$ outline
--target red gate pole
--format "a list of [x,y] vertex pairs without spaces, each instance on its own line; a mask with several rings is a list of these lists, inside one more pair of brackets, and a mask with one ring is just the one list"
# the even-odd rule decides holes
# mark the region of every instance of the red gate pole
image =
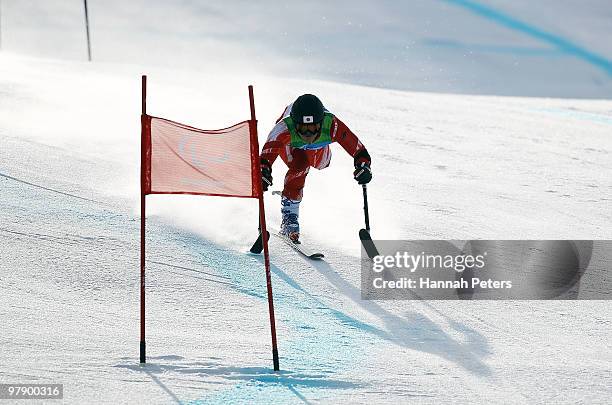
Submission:
[[259,216],[264,252],[264,259],[266,276],[267,290],[271,332],[273,361],[274,370],[279,372],[279,357],[278,353],[273,300],[270,266],[268,243],[268,236],[265,219],[264,199],[261,181],[261,168],[259,154],[259,150],[257,130],[257,123],[255,113],[253,90],[253,85],[248,85],[250,105],[251,119],[249,123],[250,127],[251,143],[253,148],[252,153],[256,169],[257,179],[255,186],[258,193],[259,205]]
[[141,126],[141,165],[140,192],[141,212],[140,235],[140,364],[146,363],[145,323],[145,237],[146,215],[146,209],[145,178],[146,174],[145,169],[145,162],[146,130],[145,126],[146,114],[146,75],[142,75],[142,103]]

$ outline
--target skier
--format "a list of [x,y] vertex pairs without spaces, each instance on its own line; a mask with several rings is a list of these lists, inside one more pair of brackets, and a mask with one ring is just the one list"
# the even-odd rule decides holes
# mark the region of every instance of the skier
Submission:
[[353,159],[355,168],[353,177],[360,184],[367,184],[372,180],[371,165],[371,158],[367,150],[354,133],[339,119],[326,109],[318,98],[311,94],[303,94],[286,107],[283,114],[277,121],[262,149],[261,158],[262,184],[265,192],[272,184],[272,165],[279,154],[288,167],[284,182],[281,201],[282,220],[280,233],[295,243],[299,243],[299,206],[303,196],[303,189],[310,166],[322,170],[330,165],[331,155],[329,144],[337,141]]

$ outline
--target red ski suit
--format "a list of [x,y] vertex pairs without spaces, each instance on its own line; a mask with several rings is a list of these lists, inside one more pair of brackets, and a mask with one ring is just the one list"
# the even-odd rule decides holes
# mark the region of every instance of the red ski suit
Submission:
[[[329,165],[331,158],[331,152],[329,144],[316,149],[299,149],[291,146],[291,135],[283,119],[288,116],[291,110],[290,104],[283,114],[277,121],[262,149],[261,156],[262,165],[267,165],[271,166],[279,155],[288,167],[288,171],[285,177],[282,195],[294,201],[301,201],[306,177],[311,167],[321,170]],[[341,120],[334,116],[331,128],[331,142],[338,142],[352,158],[357,157],[357,162],[370,162],[370,157],[366,149],[357,137]]]

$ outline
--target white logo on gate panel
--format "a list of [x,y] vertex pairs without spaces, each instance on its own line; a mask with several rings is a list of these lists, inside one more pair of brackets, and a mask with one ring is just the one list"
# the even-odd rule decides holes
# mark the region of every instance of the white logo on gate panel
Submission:
[[314,120],[313,116],[303,116],[303,123],[313,123],[314,121]]
[[210,150],[208,155],[203,155],[200,149],[193,144],[194,139],[192,134],[189,135],[183,135],[179,141],[178,146],[178,154],[181,159],[182,160],[198,169],[203,171],[207,169],[207,161],[213,163],[219,164],[224,163],[230,159],[230,154],[226,151],[220,151],[215,153]]

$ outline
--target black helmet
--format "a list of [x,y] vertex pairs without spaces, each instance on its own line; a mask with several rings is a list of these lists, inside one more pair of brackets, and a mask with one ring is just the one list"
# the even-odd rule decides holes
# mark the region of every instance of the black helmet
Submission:
[[290,114],[291,118],[295,124],[316,124],[322,122],[324,118],[324,107],[321,101],[315,96],[311,94],[304,94],[297,98],[292,107]]

